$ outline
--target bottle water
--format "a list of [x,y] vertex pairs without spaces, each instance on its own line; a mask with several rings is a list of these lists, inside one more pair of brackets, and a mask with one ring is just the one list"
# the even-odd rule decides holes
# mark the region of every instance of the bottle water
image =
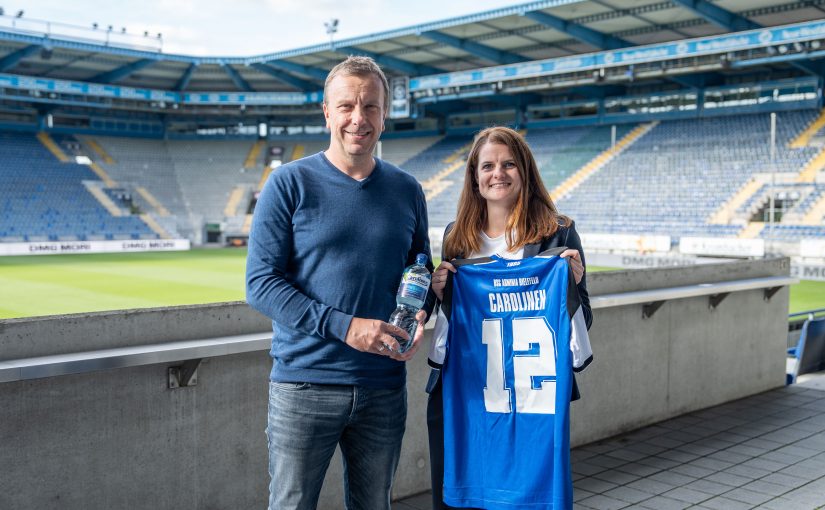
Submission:
[[394,335],[399,344],[399,352],[404,354],[411,346],[418,324],[415,318],[418,311],[423,307],[432,277],[425,266],[428,258],[426,254],[417,254],[415,263],[404,270],[396,297],[397,307],[390,317],[389,323],[402,329],[408,333],[409,341]]

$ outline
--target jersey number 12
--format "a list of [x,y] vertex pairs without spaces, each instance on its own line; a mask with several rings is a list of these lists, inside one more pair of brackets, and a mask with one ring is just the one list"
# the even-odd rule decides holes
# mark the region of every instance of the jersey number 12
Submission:
[[512,330],[513,369],[515,392],[515,413],[555,414],[556,380],[556,349],[555,334],[544,317],[528,317],[526,318],[515,318],[506,325],[502,319],[484,319],[482,327],[482,341],[487,347],[486,385],[484,392],[485,407],[488,412],[501,413],[512,413],[513,389],[508,387],[505,372],[503,327],[510,326]]

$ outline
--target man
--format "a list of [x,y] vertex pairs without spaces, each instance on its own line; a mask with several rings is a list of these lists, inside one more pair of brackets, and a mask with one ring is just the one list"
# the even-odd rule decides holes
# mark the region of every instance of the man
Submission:
[[331,70],[325,83],[323,109],[331,141],[328,150],[284,165],[269,177],[257,204],[250,237],[247,267],[247,299],[250,305],[273,320],[272,359],[267,435],[269,444],[270,509],[314,509],[330,459],[339,444],[343,455],[345,500],[347,509],[389,510],[392,480],[397,465],[406,416],[405,361],[413,356],[421,340],[426,312],[420,310],[413,348],[400,355],[395,337],[408,338],[404,331],[385,322],[395,308],[395,294],[404,267],[412,263],[419,252],[430,256],[425,199],[422,188],[412,176],[371,155],[382,132],[389,102],[387,78],[371,58],[350,57]]

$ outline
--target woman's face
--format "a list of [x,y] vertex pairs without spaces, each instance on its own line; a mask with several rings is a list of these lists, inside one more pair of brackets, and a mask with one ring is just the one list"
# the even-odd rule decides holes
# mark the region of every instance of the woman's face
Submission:
[[498,208],[503,207],[510,209],[516,204],[522,188],[522,180],[514,158],[506,145],[493,143],[485,143],[479,153],[476,175],[480,194],[486,201],[489,208],[492,204]]

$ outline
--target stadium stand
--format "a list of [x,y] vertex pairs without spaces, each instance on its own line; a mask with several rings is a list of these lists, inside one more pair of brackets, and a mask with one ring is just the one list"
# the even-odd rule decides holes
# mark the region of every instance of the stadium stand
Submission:
[[[561,212],[572,216],[588,232],[727,236],[773,236],[778,240],[825,235],[821,220],[825,183],[798,182],[798,176],[816,160],[822,148],[808,145],[821,128],[821,115],[812,109],[779,113],[775,164],[770,164],[769,116],[762,114],[665,121],[658,124],[620,124],[616,126],[617,150],[611,149],[611,125],[531,129],[525,135],[535,153],[546,186],[556,194]],[[222,223],[228,232],[247,234],[249,205],[269,174],[270,148],[275,147],[283,162],[324,150],[328,142],[321,139],[258,142],[243,140],[168,140],[57,135],[53,137],[40,136],[41,144],[29,136],[10,134],[6,137],[27,138],[31,147],[57,166],[56,158],[88,157],[93,164],[80,167],[87,176],[85,194],[112,218],[144,213],[143,231],[128,232],[129,236],[144,237],[149,223],[152,237],[186,237],[198,241],[206,223]],[[427,196],[431,227],[442,228],[453,219],[462,181],[470,135],[389,139],[382,143],[382,157],[404,168],[421,182]],[[784,219],[770,229],[747,225],[766,209],[771,190],[789,198],[784,204]],[[95,236],[125,237],[126,231],[56,233],[27,228],[22,229],[35,239]],[[17,224],[6,236],[22,238],[21,227]],[[772,168],[779,177],[775,186],[768,184]]]
[[[0,137],[0,151],[4,156],[4,164],[0,166],[0,178],[4,183],[4,192],[0,198],[0,241],[9,242],[132,239],[153,239],[158,237],[139,217],[114,217],[88,190],[102,184],[96,175],[87,166],[67,162],[62,164],[57,158],[56,151],[62,152],[54,141],[49,140],[48,148],[32,134],[25,133],[1,132]],[[69,161],[69,157],[64,154],[64,160]]]
[[[564,129],[531,129],[526,134],[526,139],[532,148],[546,186],[551,189],[559,185],[568,177],[577,171],[599,154],[611,146],[611,128],[607,126],[589,126]],[[633,129],[633,124],[617,125],[616,136],[618,141]]]
[[709,224],[707,220],[755,175],[770,174],[772,169],[792,177],[818,152],[810,146],[792,150],[788,143],[808,126],[818,113],[807,111],[778,113],[775,166],[770,164],[769,115],[742,115],[662,122],[569,195],[559,200],[559,208],[576,219],[582,229],[590,232],[663,234],[677,237],[687,235],[736,236],[747,221],[730,224]]

